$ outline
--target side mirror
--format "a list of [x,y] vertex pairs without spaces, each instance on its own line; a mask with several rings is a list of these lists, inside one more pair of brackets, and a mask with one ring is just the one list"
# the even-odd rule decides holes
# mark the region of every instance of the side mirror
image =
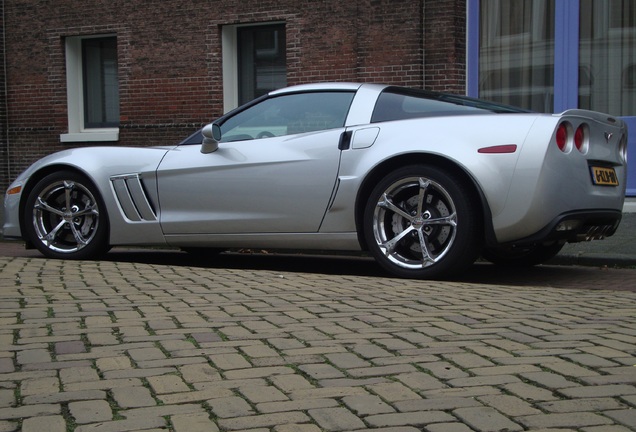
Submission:
[[219,125],[212,123],[205,126],[202,130],[203,139],[200,152],[206,154],[214,152],[218,149],[219,143],[221,139],[221,130]]

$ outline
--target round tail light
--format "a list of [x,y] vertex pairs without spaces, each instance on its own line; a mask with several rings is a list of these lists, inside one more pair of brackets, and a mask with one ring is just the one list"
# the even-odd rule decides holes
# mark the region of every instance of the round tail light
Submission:
[[581,124],[576,130],[574,134],[574,144],[578,150],[582,153],[587,153],[589,145],[588,132],[588,128],[586,124]]
[[567,123],[563,122],[558,127],[556,133],[556,143],[559,148],[563,153],[567,151],[568,138],[569,132],[568,134],[570,128],[568,127]]

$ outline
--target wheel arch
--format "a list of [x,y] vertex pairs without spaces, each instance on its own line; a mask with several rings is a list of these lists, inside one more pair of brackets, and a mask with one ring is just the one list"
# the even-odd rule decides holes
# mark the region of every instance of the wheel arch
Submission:
[[[25,220],[24,214],[27,200],[32,191],[40,180],[53,173],[63,171],[67,171],[75,173],[84,177],[94,189],[101,193],[101,191],[90,176],[83,170],[73,165],[57,163],[45,166],[39,169],[30,175],[23,187],[20,199],[19,210],[19,216],[20,230],[26,243],[26,248],[32,248],[33,246],[28,239],[24,237],[25,228],[24,224]],[[104,205],[104,210],[106,213],[106,223],[107,238],[110,238],[110,218],[108,213],[108,209]],[[105,199],[101,197],[102,201]]]
[[358,239],[363,250],[369,250],[364,238],[363,227],[364,207],[376,183],[392,171],[398,168],[409,165],[426,164],[437,166],[458,176],[470,188],[477,198],[484,235],[484,244],[497,244],[492,221],[492,215],[485,195],[472,175],[455,162],[439,155],[420,153],[413,153],[396,156],[386,160],[375,167],[365,177],[358,191],[355,206],[355,220]]

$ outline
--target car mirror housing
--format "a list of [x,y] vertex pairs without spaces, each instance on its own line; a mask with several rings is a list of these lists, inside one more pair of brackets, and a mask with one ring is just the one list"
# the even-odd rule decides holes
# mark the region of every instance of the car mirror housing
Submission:
[[203,137],[201,148],[201,153],[207,154],[215,152],[218,148],[221,137],[221,130],[219,125],[212,123],[207,125],[202,129],[202,133]]

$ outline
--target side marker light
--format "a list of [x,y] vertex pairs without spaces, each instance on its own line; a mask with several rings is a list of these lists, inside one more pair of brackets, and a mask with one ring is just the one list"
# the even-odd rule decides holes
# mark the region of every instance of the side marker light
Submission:
[[478,149],[478,153],[493,154],[510,153],[514,153],[517,149],[517,145],[511,144],[507,145],[502,145],[487,147],[482,148]]
[[12,188],[11,187],[8,191],[7,189],[7,195],[11,195],[20,193],[22,189],[22,186],[16,186]]

